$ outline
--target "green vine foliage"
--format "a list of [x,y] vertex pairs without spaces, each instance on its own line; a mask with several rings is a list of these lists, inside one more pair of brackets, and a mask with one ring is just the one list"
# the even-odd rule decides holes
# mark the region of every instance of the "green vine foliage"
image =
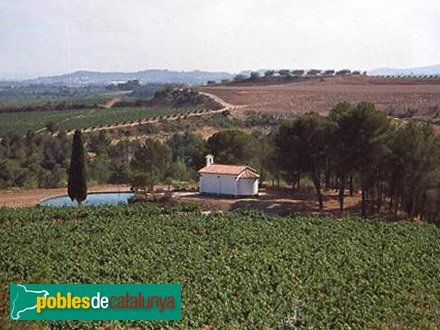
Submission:
[[[210,329],[436,329],[440,323],[440,230],[432,225],[405,222],[389,223],[378,220],[364,220],[349,218],[341,220],[307,217],[271,217],[252,211],[237,213],[213,213],[205,216],[193,205],[164,208],[153,204],[123,206],[51,209],[41,208],[0,209],[0,282],[4,284],[13,283],[182,283],[182,321],[166,322],[54,322],[20,324],[1,320],[5,328],[13,329],[25,325],[29,328],[75,328]],[[0,312],[3,320],[8,318],[8,285],[2,285],[0,289]]]

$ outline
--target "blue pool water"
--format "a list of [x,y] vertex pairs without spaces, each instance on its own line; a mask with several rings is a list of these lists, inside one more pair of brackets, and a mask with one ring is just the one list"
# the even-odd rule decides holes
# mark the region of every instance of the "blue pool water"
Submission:
[[[90,193],[82,204],[83,206],[102,205],[127,204],[129,199],[135,195],[131,192],[109,192],[107,193]],[[74,200],[73,203],[68,196],[60,196],[43,200],[40,203],[41,206],[57,207],[70,206],[76,206],[77,204]]]

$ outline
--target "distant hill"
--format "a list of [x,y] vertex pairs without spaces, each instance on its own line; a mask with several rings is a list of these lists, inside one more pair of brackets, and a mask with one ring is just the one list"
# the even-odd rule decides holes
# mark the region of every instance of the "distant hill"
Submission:
[[97,85],[105,85],[113,83],[124,82],[128,80],[138,80],[142,83],[182,83],[190,85],[196,85],[205,84],[208,80],[217,81],[224,79],[233,79],[233,74],[226,72],[211,72],[195,70],[186,72],[182,71],[175,71],[154,69],[135,72],[107,72],[85,71],[77,71],[72,73],[55,76],[40,77],[35,79],[26,80],[25,83],[46,84],[62,84],[74,86],[94,84]]
[[440,65],[435,65],[431,66],[412,68],[404,68],[400,69],[392,68],[382,68],[373,70],[368,72],[369,75],[388,75],[392,76],[403,75],[411,75],[415,76],[422,75],[440,75]]

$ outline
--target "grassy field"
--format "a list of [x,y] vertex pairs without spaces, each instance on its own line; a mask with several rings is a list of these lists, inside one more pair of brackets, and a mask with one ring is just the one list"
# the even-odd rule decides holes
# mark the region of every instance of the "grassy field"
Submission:
[[168,115],[174,113],[181,113],[190,111],[190,109],[162,108],[139,108],[141,107],[127,108],[112,108],[108,109],[98,108],[75,110],[43,111],[37,111],[18,113],[0,113],[0,135],[4,135],[8,132],[23,133],[30,129],[37,130],[45,127],[46,123],[53,122],[61,129],[68,130],[72,129],[103,125],[113,124],[126,121],[128,122],[158,116]]
[[[183,319],[177,322],[132,322],[128,324],[111,323],[110,328],[129,327],[151,329],[281,329],[335,329],[438,329],[440,322],[440,230],[432,225],[420,225],[408,223],[386,223],[378,220],[297,218],[269,217],[250,212],[203,215],[180,209],[166,209],[154,206],[122,206],[81,209],[0,209],[0,283],[182,283]],[[0,314],[3,320],[9,314],[7,285],[0,288]],[[72,322],[47,323],[43,326],[54,328],[78,328],[79,324]],[[41,327],[42,324],[3,322],[4,327]],[[87,322],[81,324],[81,328],[101,328],[107,324]]]

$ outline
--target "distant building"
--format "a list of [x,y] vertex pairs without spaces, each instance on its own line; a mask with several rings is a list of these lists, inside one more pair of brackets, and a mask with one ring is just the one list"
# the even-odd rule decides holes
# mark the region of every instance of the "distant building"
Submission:
[[214,157],[211,155],[206,155],[206,166],[199,170],[199,190],[200,194],[223,196],[241,197],[248,196],[254,196],[258,195],[259,176],[256,170],[251,167],[242,165],[232,165],[214,164]]

